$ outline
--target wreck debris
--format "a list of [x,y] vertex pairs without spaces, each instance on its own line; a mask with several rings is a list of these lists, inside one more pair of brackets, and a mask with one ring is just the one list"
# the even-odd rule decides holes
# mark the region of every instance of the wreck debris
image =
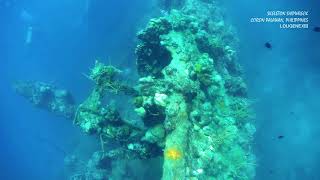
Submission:
[[59,89],[53,85],[41,82],[28,81],[24,82],[20,81],[14,83],[14,88],[17,93],[23,96],[34,105],[37,107],[48,110],[51,112],[55,113],[55,114],[63,116],[69,119],[72,119],[74,115],[75,108],[75,104],[74,100],[72,96],[68,91],[63,89]]
[[[151,19],[146,28],[138,32],[137,36],[139,40],[136,50],[138,72],[140,76],[136,86],[132,87],[127,85],[116,77],[122,71],[112,66],[108,66],[97,61],[90,73],[88,78],[95,82],[92,92],[85,101],[72,111],[74,115],[74,124],[78,125],[85,133],[98,135],[101,142],[101,151],[95,152],[90,162],[94,162],[94,172],[90,178],[95,179],[104,179],[112,170],[110,162],[122,159],[148,159],[159,156],[163,156],[163,164],[162,179],[166,180],[177,179],[253,179],[255,175],[255,158],[252,148],[252,141],[255,129],[252,119],[251,102],[247,96],[247,88],[243,78],[241,67],[236,60],[236,48],[237,40],[230,27],[224,23],[223,17],[216,3],[204,0],[186,0],[182,1],[163,1],[170,11],[162,17]],[[106,104],[102,101],[107,91],[115,95],[125,94],[131,96],[135,111],[144,124],[144,128],[139,128],[127,122],[112,103]],[[42,104],[52,112],[57,112],[46,106],[57,100],[44,101],[45,97],[40,96],[39,100],[30,100],[34,104]],[[38,86],[31,86],[31,88],[19,88],[23,89],[32,89],[31,93],[20,93],[32,98],[38,91]],[[118,142],[118,146],[112,149],[105,148],[104,145],[107,140]]]

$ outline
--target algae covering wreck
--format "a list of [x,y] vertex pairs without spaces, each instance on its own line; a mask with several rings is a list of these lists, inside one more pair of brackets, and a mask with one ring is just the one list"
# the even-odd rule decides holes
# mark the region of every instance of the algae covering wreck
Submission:
[[[86,100],[79,105],[75,105],[71,95],[65,90],[59,90],[51,85],[37,82],[19,82],[15,84],[17,92],[25,96],[33,103],[70,119],[86,133],[97,136],[101,143],[101,149],[93,154],[91,159],[82,165],[78,165],[77,157],[71,155],[66,158],[67,165],[78,167],[69,179],[136,179],[126,173],[116,174],[115,163],[138,160],[143,163],[157,158],[158,167],[162,173],[162,177],[151,177],[155,179],[174,180],[197,179],[201,180],[212,179],[222,180],[229,179],[253,179],[255,175],[255,158],[252,148],[252,144],[255,127],[252,121],[251,103],[247,96],[247,90],[242,75],[241,68],[237,61],[236,47],[238,42],[230,26],[225,23],[219,8],[215,2],[204,0],[164,1],[160,2],[167,11],[164,15],[150,20],[146,27],[137,33],[138,43],[135,51],[137,67],[140,78],[135,86],[130,86],[120,78],[122,71],[113,66],[97,61],[87,77],[96,84]],[[130,119],[119,111],[113,103],[106,103],[102,100],[107,93],[130,96],[137,119]],[[118,142],[113,148],[105,147],[106,142]],[[137,125],[136,121],[143,121],[143,125]]]

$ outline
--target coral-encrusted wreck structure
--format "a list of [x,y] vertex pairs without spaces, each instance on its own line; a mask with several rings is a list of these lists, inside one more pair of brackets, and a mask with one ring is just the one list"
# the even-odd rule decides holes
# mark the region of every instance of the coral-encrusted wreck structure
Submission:
[[[137,67],[140,77],[135,87],[129,86],[118,78],[122,71],[112,66],[107,66],[100,62],[96,62],[88,77],[95,82],[95,86],[87,99],[76,108],[71,105],[64,105],[66,112],[62,114],[69,118],[85,132],[89,134],[95,134],[100,138],[102,145],[101,151],[95,152],[81,173],[74,174],[73,179],[114,179],[112,171],[112,162],[119,160],[141,159],[146,160],[156,157],[161,157],[162,169],[162,179],[166,180],[203,179],[215,179],[219,180],[230,179],[253,179],[255,174],[255,157],[252,152],[252,142],[255,128],[252,122],[252,114],[245,84],[243,79],[240,65],[236,61],[236,48],[237,40],[229,25],[225,24],[219,8],[213,1],[201,0],[161,1],[164,5],[168,12],[163,16],[151,19],[145,29],[139,31],[137,35],[139,42],[136,48]],[[103,98],[107,92],[117,95],[125,94],[131,97],[134,105],[134,111],[143,122],[144,126],[138,126],[121,114],[113,104],[103,104]],[[104,148],[104,142],[113,140],[119,143],[114,149]],[[23,90],[25,85],[18,88],[20,94]],[[69,157],[68,163],[77,161]],[[70,108],[74,110],[73,115],[69,115]]]

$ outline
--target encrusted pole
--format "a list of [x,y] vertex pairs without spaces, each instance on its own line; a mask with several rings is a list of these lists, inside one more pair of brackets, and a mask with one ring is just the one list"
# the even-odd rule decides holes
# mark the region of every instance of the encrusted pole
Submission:
[[136,50],[138,70],[141,77],[139,82],[140,92],[139,96],[144,100],[141,107],[144,112],[151,112],[161,115],[156,118],[152,117],[152,113],[145,113],[142,117],[145,123],[151,129],[157,126],[163,126],[166,134],[163,144],[164,149],[163,180],[184,179],[253,179],[255,172],[255,157],[252,152],[251,144],[255,128],[251,121],[250,101],[247,97],[247,93],[240,66],[237,62],[236,55],[237,40],[231,26],[226,24],[218,6],[214,1],[196,0],[187,0],[183,1],[165,1],[168,11],[166,15],[150,20],[146,28],[138,33],[139,43]]

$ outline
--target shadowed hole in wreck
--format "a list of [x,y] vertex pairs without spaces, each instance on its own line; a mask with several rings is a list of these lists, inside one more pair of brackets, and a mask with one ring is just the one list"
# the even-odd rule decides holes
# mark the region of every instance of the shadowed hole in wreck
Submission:
[[162,77],[162,73],[161,72],[163,68],[169,65],[172,59],[172,57],[170,51],[168,50],[159,43],[155,44],[148,44],[143,43],[140,47],[142,48],[137,48],[137,52],[138,56],[137,61],[138,67],[138,71],[141,76],[145,76],[152,75],[156,77]]

